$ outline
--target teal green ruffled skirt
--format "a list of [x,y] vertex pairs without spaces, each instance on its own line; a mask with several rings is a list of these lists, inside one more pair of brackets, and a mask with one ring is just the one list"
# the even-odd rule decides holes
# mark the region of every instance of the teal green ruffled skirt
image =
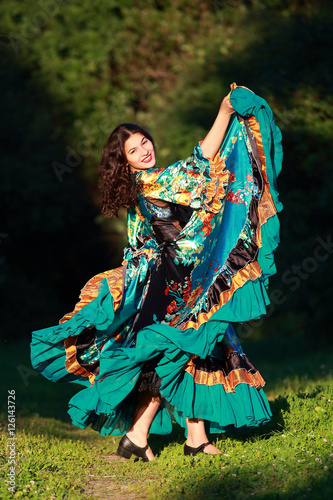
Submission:
[[[59,325],[34,332],[31,346],[33,366],[51,381],[76,382],[85,386],[69,402],[69,415],[76,426],[83,428],[89,425],[102,434],[122,435],[131,427],[136,404],[136,387],[142,368],[146,362],[159,356],[156,371],[161,379],[160,391],[163,400],[150,428],[150,433],[165,434],[172,432],[172,419],[185,428],[185,418],[203,418],[206,422],[207,430],[212,433],[224,432],[233,428],[240,429],[256,427],[268,422],[271,416],[269,405],[262,388],[264,383],[260,375],[243,353],[230,325],[214,318],[198,330],[182,332],[167,325],[151,325],[138,332],[135,347],[122,345],[115,333],[133,314],[140,305],[133,287],[132,295],[114,312],[114,299],[110,292],[108,281],[105,277],[98,282],[98,295],[70,318]],[[86,348],[92,366],[94,356],[99,358],[99,372],[96,377],[83,367],[90,364],[82,362],[82,353],[78,363],[78,341],[82,332],[89,332],[93,324],[95,331],[94,341]],[[210,361],[212,356],[207,355],[214,338],[221,339],[214,345],[220,359],[219,367],[206,362],[204,369],[195,360],[204,359]]]

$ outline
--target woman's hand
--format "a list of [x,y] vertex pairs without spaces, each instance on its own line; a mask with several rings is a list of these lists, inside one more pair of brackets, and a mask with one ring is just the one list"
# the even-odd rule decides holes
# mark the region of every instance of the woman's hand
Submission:
[[[231,116],[235,111],[231,104],[229,96],[231,95],[229,93],[222,101],[218,114],[214,123],[212,127],[205,138],[201,143],[201,149],[204,156],[209,159],[213,159],[217,153],[225,136],[225,135]],[[231,88],[233,91],[233,84],[232,83]]]
[[229,115],[233,114],[235,111],[231,104],[229,96],[231,94],[228,94],[222,101],[221,105],[220,106],[220,112],[224,114]]

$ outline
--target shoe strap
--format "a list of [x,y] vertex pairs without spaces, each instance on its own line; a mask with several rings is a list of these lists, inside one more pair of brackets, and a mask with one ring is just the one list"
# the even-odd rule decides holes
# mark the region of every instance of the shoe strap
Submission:
[[207,442],[202,444],[197,448],[196,449],[196,453],[200,453],[200,452],[204,451],[205,447],[211,443]]
[[187,446],[189,445],[185,444],[185,447],[189,453],[194,454],[196,454],[202,452],[205,448],[206,446],[210,444],[210,442],[206,442],[197,447],[198,448]]

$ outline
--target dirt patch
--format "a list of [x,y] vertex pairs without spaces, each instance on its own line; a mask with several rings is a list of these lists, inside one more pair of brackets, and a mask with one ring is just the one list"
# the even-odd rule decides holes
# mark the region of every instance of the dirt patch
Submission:
[[121,484],[116,476],[105,476],[90,480],[84,494],[95,496],[100,500],[111,499],[118,500],[125,499],[132,500],[136,500],[141,497],[136,494],[128,493],[128,485]]
[[[99,476],[90,474],[88,484],[85,490],[86,495],[96,496],[100,500],[112,499],[113,500],[120,500],[124,499],[129,500],[145,499],[147,496],[136,493],[135,494],[128,491],[129,487],[137,483],[133,480],[129,482],[124,477],[122,481],[117,474],[113,474],[106,476]],[[101,459],[108,462],[125,462],[127,460],[115,454],[100,456]]]

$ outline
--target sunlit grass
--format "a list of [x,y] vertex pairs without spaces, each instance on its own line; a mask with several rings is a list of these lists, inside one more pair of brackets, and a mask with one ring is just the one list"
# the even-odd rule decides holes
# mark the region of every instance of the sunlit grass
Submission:
[[[294,355],[294,366],[288,358],[266,366],[264,374],[268,380],[267,390],[273,413],[271,424],[254,431],[212,437],[222,452],[221,456],[211,457],[202,454],[193,458],[183,456],[184,433],[176,424],[171,436],[150,435],[150,442],[157,459],[147,464],[138,461],[121,459],[115,455],[119,438],[103,437],[90,429],[80,430],[69,423],[66,414],[66,404],[74,389],[64,385],[54,385],[37,376],[29,378],[29,383],[25,387],[17,374],[16,365],[12,365],[12,382],[9,389],[15,388],[17,394],[26,394],[16,419],[16,487],[13,497],[9,492],[5,481],[8,470],[8,434],[5,408],[2,415],[1,446],[5,451],[1,464],[2,480],[0,490],[0,498],[77,499],[106,498],[197,499],[294,498],[332,498],[333,488],[331,479],[333,470],[333,378],[330,370],[332,355],[328,353],[304,353],[299,357]],[[26,346],[15,349],[16,360],[28,366]],[[7,356],[8,368],[13,357]],[[7,352],[13,355],[14,347]],[[39,390],[42,397],[37,400]],[[58,417],[53,419],[52,412]]]

